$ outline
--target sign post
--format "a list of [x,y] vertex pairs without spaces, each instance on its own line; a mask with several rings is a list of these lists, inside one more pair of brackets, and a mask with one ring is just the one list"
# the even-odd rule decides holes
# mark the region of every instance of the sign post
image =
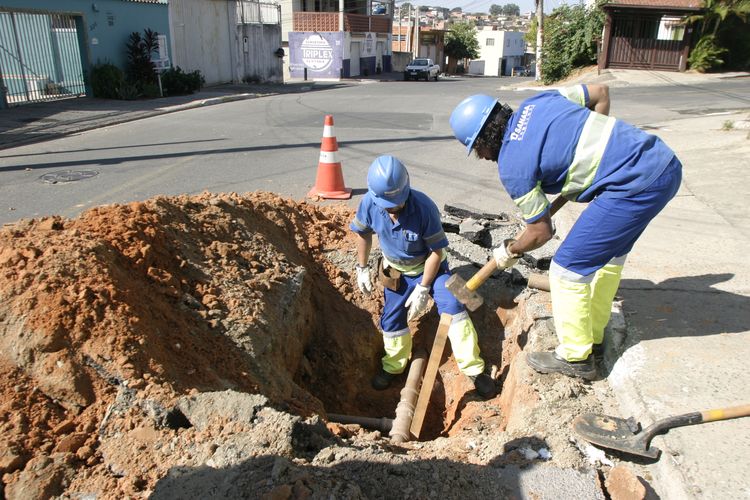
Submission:
[[169,59],[160,59],[156,60],[153,60],[154,65],[157,76],[158,83],[160,95],[162,97],[164,96],[161,78],[161,73],[166,70],[170,68],[170,63]]

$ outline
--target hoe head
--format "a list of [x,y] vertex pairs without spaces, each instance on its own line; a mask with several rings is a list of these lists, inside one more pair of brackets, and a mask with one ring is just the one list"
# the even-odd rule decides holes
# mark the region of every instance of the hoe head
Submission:
[[453,274],[446,282],[446,288],[455,296],[457,300],[463,304],[471,311],[473,311],[480,307],[483,303],[483,297],[476,292],[477,291],[469,290],[466,286],[466,281],[456,274]]

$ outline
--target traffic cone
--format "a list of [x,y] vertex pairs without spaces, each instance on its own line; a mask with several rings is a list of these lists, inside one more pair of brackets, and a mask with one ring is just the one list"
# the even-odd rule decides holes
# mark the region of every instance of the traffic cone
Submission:
[[351,198],[351,189],[345,187],[341,164],[338,158],[338,147],[336,138],[334,134],[334,125],[332,115],[326,115],[324,122],[324,129],[315,184],[311,191],[308,193],[308,197],[319,197],[327,199],[347,199]]

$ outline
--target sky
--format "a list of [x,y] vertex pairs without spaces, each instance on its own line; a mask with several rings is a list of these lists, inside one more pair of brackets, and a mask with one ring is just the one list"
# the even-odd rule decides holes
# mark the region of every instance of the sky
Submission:
[[[482,12],[489,13],[490,6],[494,4],[501,6],[510,3],[514,3],[519,6],[521,13],[535,11],[536,5],[534,0],[396,0],[396,6],[407,1],[413,5],[423,5],[428,6],[443,7],[451,9],[457,7],[461,7],[464,12]],[[544,13],[549,13],[555,8],[566,3],[570,4],[575,2],[560,0],[544,0]]]

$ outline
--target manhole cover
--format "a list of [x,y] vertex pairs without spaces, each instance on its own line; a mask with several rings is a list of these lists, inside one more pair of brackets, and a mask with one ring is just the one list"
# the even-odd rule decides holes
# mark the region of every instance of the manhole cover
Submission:
[[54,184],[61,183],[73,182],[93,177],[99,174],[98,172],[93,170],[68,170],[66,171],[56,172],[45,174],[40,177],[40,180],[46,183]]

